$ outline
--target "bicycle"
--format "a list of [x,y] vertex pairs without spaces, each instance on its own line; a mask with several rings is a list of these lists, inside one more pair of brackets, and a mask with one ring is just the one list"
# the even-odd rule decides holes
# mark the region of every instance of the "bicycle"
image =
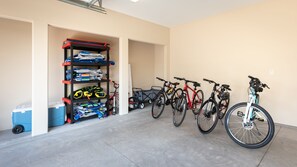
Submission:
[[267,84],[262,83],[259,79],[251,76],[247,76],[250,78],[249,87],[249,101],[236,104],[230,108],[226,114],[225,121],[225,128],[230,138],[236,143],[243,147],[253,149],[260,148],[268,144],[272,139],[274,135],[275,129],[274,122],[272,118],[268,112],[264,108],[259,105],[259,92],[262,92],[264,88],[270,89]]
[[113,83],[114,92],[110,92],[113,93],[110,97],[106,103],[106,105],[110,106],[109,107],[109,111],[108,109],[109,115],[111,114],[114,115],[118,113],[119,111],[119,94],[118,92],[119,84],[114,81],[110,81]]
[[179,85],[179,83],[177,82],[173,83],[169,81],[167,81],[158,77],[155,78],[163,82],[163,86],[156,96],[152,103],[152,109],[151,114],[152,112],[152,117],[155,119],[159,118],[162,114],[165,107],[165,105],[167,105],[171,104],[172,108],[174,108],[175,104],[173,100],[174,98],[174,96],[172,96],[175,91],[177,85]]
[[[230,86],[226,84],[222,84],[221,87],[220,84],[214,81],[206,79],[202,79],[205,81],[211,83],[209,84],[214,84],[213,89],[211,95],[208,100],[204,102],[199,110],[198,118],[197,121],[197,125],[200,132],[204,134],[210,133],[216,126],[219,118],[220,120],[224,117],[225,113],[226,112],[229,105],[230,97],[230,93],[227,91],[231,91]],[[216,94],[219,101],[217,102],[216,98]],[[220,86],[219,88],[216,87]]]
[[[183,89],[180,88],[175,91],[173,95],[173,97],[177,97],[174,100],[176,104],[175,105],[173,113],[173,124],[177,127],[179,127],[181,125],[184,120],[186,114],[186,110],[191,109],[196,119],[196,115],[199,113],[195,111],[198,110],[203,102],[204,98],[204,94],[202,90],[198,90],[197,92],[197,87],[200,87],[200,83],[199,83],[195,81],[186,80],[185,78],[173,77],[176,79],[181,81],[185,81],[185,83]],[[189,83],[193,83],[194,89],[191,88],[188,84]],[[191,93],[192,91],[192,98],[190,98],[189,90]]]

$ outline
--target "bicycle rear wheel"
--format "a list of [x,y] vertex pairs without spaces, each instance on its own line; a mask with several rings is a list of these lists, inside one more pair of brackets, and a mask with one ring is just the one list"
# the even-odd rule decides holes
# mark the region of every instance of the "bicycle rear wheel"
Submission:
[[160,117],[163,112],[165,105],[166,98],[165,97],[164,92],[160,92],[154,100],[152,104],[152,117],[156,119]]
[[218,118],[221,119],[224,117],[226,112],[227,112],[229,104],[230,98],[227,99],[221,100],[220,99],[219,105],[219,109]]
[[242,103],[239,103],[230,108],[226,114],[225,121],[225,128],[230,138],[236,143],[243,147],[253,149],[259,148],[264,146],[268,144],[272,139],[274,135],[275,129],[273,120],[270,115],[265,109],[260,106],[256,104],[252,104],[251,107],[252,114],[250,120],[246,123],[243,122],[247,106],[246,102]]
[[218,107],[217,103],[213,100],[207,100],[207,101],[203,103],[198,114],[197,123],[198,128],[201,133],[206,134],[210,133],[215,127],[218,121]]
[[197,115],[199,112],[199,110],[203,103],[204,99],[204,94],[202,90],[198,90],[195,95],[192,102],[193,102],[192,107],[192,111],[194,115]]
[[185,96],[183,95],[181,96],[179,97],[181,98],[176,99],[175,104],[176,104],[174,108],[173,115],[173,124],[177,127],[179,127],[182,123],[185,117],[187,108],[187,101]]

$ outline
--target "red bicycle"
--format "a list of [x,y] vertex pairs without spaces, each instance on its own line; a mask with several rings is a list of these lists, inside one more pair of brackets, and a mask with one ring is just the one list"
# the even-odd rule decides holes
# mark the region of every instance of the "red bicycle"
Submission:
[[[199,83],[195,81],[187,80],[185,78],[173,77],[176,79],[181,81],[185,81],[184,87],[183,89],[179,88],[174,92],[173,97],[176,97],[175,101],[176,105],[174,108],[173,115],[173,124],[177,127],[181,125],[185,117],[187,109],[191,109],[196,119],[196,116],[199,112],[199,110],[203,102],[204,98],[204,94],[202,90],[197,90],[197,87],[200,87],[200,83]],[[189,86],[188,83],[193,83],[194,89]],[[192,94],[192,98],[190,98],[190,93]]]
[[[113,83],[114,92],[111,92],[109,99],[106,102],[106,106],[109,106],[109,111],[108,109],[109,115],[115,115],[119,113],[119,94],[118,90],[119,88],[119,84],[114,81],[109,81]],[[139,100],[134,96],[133,96],[128,99],[128,110],[131,111],[138,108],[140,104]]]
[[119,94],[118,92],[119,84],[114,81],[109,81],[113,83],[114,92],[110,92],[113,93],[106,102],[106,107],[108,104],[109,112],[108,110],[109,114],[110,115],[114,115],[119,113]]

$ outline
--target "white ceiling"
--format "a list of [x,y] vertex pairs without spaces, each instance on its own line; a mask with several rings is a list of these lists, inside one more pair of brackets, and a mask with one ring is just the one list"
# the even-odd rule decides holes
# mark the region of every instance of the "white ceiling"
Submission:
[[263,1],[264,0],[138,0],[140,1],[135,3],[128,0],[103,0],[103,7],[109,9],[122,13],[135,17],[158,24],[168,27],[170,27],[200,19],[223,12],[233,9]]

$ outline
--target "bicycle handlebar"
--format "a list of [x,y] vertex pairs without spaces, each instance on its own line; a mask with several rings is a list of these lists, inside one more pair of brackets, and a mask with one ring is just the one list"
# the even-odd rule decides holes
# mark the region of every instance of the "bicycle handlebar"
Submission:
[[257,78],[249,75],[248,78],[250,78],[253,82],[257,82],[258,81],[263,88],[267,88],[270,89],[270,88],[267,84],[263,83]]
[[210,83],[210,84],[213,83],[218,86],[221,85],[212,80],[206,79],[204,78],[203,80]]
[[157,77],[155,78],[161,81],[166,81],[164,79]]
[[175,77],[174,78],[174,79],[181,80],[185,80],[185,78]]
[[203,78],[203,82],[204,81],[211,83],[216,83],[214,81]]
[[117,89],[118,87],[119,89],[119,84],[114,81],[111,82],[115,85],[112,86]]
[[181,80],[185,81],[186,83],[191,82],[189,83],[193,83],[194,86],[197,87],[198,86],[199,88],[201,84],[195,81],[188,80],[184,79],[186,78],[174,77],[174,79]]
[[177,82],[173,82],[175,83],[168,81],[167,81],[161,78],[157,77],[155,78],[161,81],[165,82],[165,84],[169,83],[168,87],[170,85],[176,86],[180,84]]
[[231,91],[230,86],[231,85],[223,84],[221,86],[226,89],[230,91]]
[[262,84],[263,87],[265,88],[265,87],[269,89],[271,88],[266,84]]

